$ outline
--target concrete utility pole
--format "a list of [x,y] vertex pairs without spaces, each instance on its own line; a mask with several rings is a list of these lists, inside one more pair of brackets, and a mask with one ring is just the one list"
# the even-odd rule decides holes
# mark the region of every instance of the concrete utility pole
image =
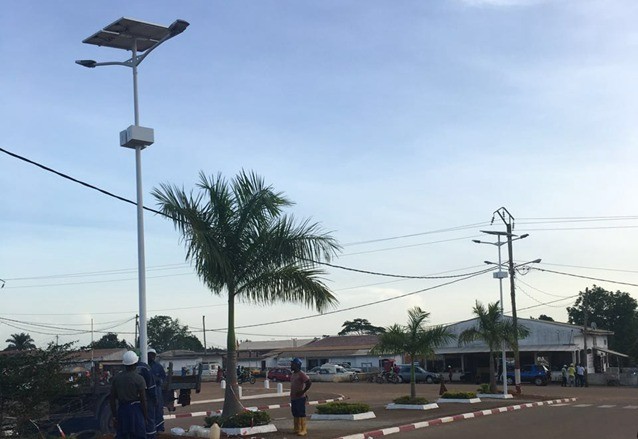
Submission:
[[[495,211],[493,215],[499,215],[506,226],[507,236],[507,242],[509,258],[510,289],[512,312],[512,323],[515,336],[513,342],[513,346],[515,365],[515,382],[516,394],[521,394],[520,363],[520,357],[518,341],[518,328],[515,291],[515,279],[514,281],[515,272],[512,241],[512,231],[514,219],[507,209],[502,207]],[[492,217],[492,224],[494,220],[494,216]]]
[[583,326],[584,348],[584,383],[581,383],[586,387],[588,387],[588,365],[587,328],[588,312],[587,303],[588,287],[583,294],[583,307],[584,321]]
[[204,351],[205,355],[207,353],[206,340],[206,331],[205,320],[205,316],[202,316],[203,326],[203,335],[204,347]]

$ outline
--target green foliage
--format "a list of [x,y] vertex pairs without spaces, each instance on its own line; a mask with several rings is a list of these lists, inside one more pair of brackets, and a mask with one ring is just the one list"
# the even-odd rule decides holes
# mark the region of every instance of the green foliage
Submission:
[[380,334],[385,332],[385,328],[372,325],[367,319],[356,318],[352,321],[345,321],[342,326],[343,329],[337,334],[340,336],[351,334],[364,335],[368,334],[373,335]]
[[68,394],[72,391],[63,371],[64,366],[70,356],[69,349],[71,344],[59,345],[51,344],[45,349],[32,349],[28,351],[17,351],[0,356],[0,375],[2,379],[0,383],[0,426],[5,418],[15,418],[17,427],[16,429],[20,437],[27,437],[34,427],[30,420],[39,420],[49,414],[49,408],[52,402],[61,395]]
[[440,397],[443,399],[471,399],[476,398],[476,393],[474,392],[446,392]]
[[172,220],[186,248],[186,260],[191,262],[200,279],[214,294],[227,296],[227,367],[229,384],[226,388],[223,413],[226,417],[240,412],[242,407],[237,397],[235,314],[235,303],[239,301],[261,305],[280,303],[299,303],[323,311],[335,305],[338,301],[321,279],[325,272],[316,262],[329,259],[341,249],[336,240],[321,230],[318,224],[308,221],[296,222],[292,216],[285,215],[283,209],[293,204],[254,173],[242,171],[229,182],[220,175],[208,177],[200,171],[197,193],[172,185],[164,184],[152,191],[162,213]]
[[316,412],[319,414],[356,414],[365,413],[370,411],[370,405],[363,403],[349,403],[337,401],[319,405],[316,408]]
[[209,429],[213,424],[217,424],[221,427],[226,428],[241,428],[265,425],[269,424],[271,421],[270,415],[264,411],[251,411],[247,410],[229,417],[223,418],[220,416],[210,416],[205,418],[205,426]]
[[11,351],[16,350],[20,351],[25,350],[32,349],[36,347],[31,336],[27,333],[19,333],[11,334],[11,337],[5,340],[8,344],[4,351]]
[[131,348],[131,345],[124,340],[119,340],[117,334],[113,333],[107,333],[99,339],[99,340],[88,345],[86,348],[91,349],[103,349],[126,348]]
[[556,321],[553,318],[544,314],[541,314],[538,318],[538,320],[549,321],[551,322]]
[[629,293],[618,291],[614,292],[606,290],[593,284],[593,287],[580,292],[573,307],[567,307],[569,324],[583,325],[586,308],[588,317],[587,316],[588,327],[592,327],[590,323],[595,322],[598,328],[613,331],[615,335],[609,339],[609,348],[632,356],[634,361],[638,360],[638,346],[635,341],[638,336],[638,320],[637,316],[638,302]]
[[515,349],[517,338],[523,338],[529,335],[529,330],[525,327],[519,324],[516,332],[511,320],[504,320],[500,310],[499,302],[489,303],[486,307],[477,300],[473,309],[473,313],[477,318],[476,326],[466,329],[458,337],[459,345],[466,344],[476,341],[482,341],[486,343],[490,352],[489,360],[490,376],[490,393],[496,393],[496,379],[495,374],[496,366],[493,353],[499,349],[503,343],[507,344],[510,348]]
[[[418,357],[434,357],[434,349],[454,339],[454,335],[448,332],[447,328],[440,326],[434,326],[426,329],[424,325],[430,314],[419,307],[414,307],[408,311],[408,325],[395,324],[386,329],[386,331],[379,336],[379,342],[372,350],[373,353],[380,354],[406,354],[414,360]],[[412,369],[411,374],[411,383],[410,390],[412,399],[416,397],[416,388],[414,376],[414,372]]]
[[429,403],[429,402],[426,398],[420,397],[413,398],[409,395],[405,395],[394,399],[393,401],[395,404],[408,405],[424,405]]
[[478,389],[477,388],[477,393],[488,394],[492,393],[490,389],[490,384],[488,383],[481,383]]
[[203,351],[203,346],[197,337],[191,334],[188,327],[181,325],[178,319],[173,319],[168,316],[155,316],[149,319],[147,327],[149,345],[159,352],[164,352],[168,350],[181,349],[195,351]]

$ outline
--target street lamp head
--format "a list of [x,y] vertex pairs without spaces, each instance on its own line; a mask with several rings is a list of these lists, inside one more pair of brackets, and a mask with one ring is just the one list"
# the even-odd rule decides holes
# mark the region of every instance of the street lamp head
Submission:
[[529,236],[529,234],[524,234],[520,236],[519,239],[523,239]]
[[488,261],[487,261],[488,260],[484,261],[485,264],[492,265],[499,265],[495,263],[494,262]]
[[471,241],[478,244],[482,243],[481,242],[480,240],[475,240],[477,239]]
[[97,63],[96,61],[92,60],[76,60],[75,63],[82,66],[89,68],[95,68]]
[[182,33],[189,26],[188,22],[184,20],[178,19],[171,24],[168,29],[169,29],[170,36],[171,38]]
[[534,263],[541,263],[542,259],[540,258],[537,259],[530,262]]

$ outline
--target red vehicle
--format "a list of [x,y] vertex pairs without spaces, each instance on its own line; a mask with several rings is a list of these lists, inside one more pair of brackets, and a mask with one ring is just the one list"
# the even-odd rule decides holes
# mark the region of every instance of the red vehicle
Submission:
[[274,368],[270,370],[267,375],[267,378],[272,381],[290,381],[291,376],[293,372],[288,368]]

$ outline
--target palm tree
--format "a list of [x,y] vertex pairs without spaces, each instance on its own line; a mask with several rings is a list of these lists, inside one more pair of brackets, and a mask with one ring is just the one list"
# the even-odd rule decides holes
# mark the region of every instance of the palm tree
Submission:
[[186,247],[186,260],[192,262],[199,277],[215,295],[227,294],[228,312],[227,346],[228,356],[227,371],[229,384],[226,388],[223,410],[224,417],[239,413],[243,408],[237,397],[238,391],[236,368],[235,304],[238,300],[255,304],[300,303],[321,312],[336,304],[337,300],[319,277],[325,272],[318,268],[316,262],[322,259],[328,260],[340,250],[338,243],[328,234],[321,231],[318,224],[305,221],[298,223],[291,217],[283,214],[282,209],[293,204],[281,193],[276,192],[255,174],[242,171],[230,183],[219,175],[208,178],[200,171],[198,186],[199,194],[189,193],[173,185],[163,184],[152,192],[163,214],[172,220]]
[[21,333],[17,334],[11,334],[11,337],[5,340],[9,344],[5,350],[17,350],[21,351],[35,348],[34,340],[32,338],[28,333]]
[[[494,359],[494,352],[501,349],[503,344],[512,348],[516,338],[511,320],[505,320],[501,313],[498,301],[487,305],[487,308],[477,300],[472,312],[477,316],[477,323],[475,327],[469,328],[461,332],[458,339],[460,344],[467,344],[471,342],[480,340],[486,343],[489,349],[490,389],[490,393],[496,393],[496,363]],[[529,330],[525,327],[518,324],[518,338],[524,338],[529,334]],[[503,371],[503,376],[506,380],[506,371]]]
[[435,348],[440,346],[455,338],[453,334],[449,333],[447,328],[442,326],[437,326],[426,328],[423,326],[430,314],[417,306],[408,311],[408,324],[404,326],[399,324],[395,324],[387,328],[384,333],[379,335],[379,342],[373,349],[374,352],[390,354],[407,354],[410,358],[412,362],[410,376],[410,395],[412,399],[416,398],[416,391],[414,361],[418,356],[425,357],[429,357],[433,356]]

